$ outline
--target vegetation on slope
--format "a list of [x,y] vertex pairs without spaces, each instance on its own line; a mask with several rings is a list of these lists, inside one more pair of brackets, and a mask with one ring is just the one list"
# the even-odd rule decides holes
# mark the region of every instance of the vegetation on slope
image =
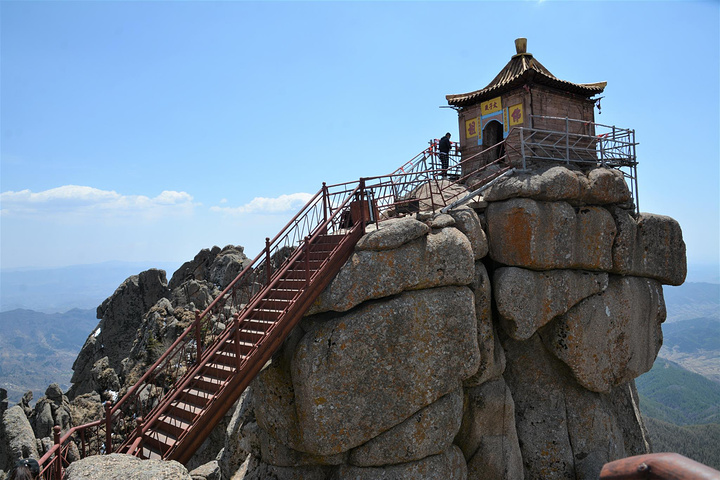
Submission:
[[636,379],[636,383],[640,397],[640,408],[645,415],[678,425],[720,423],[720,385],[698,374],[693,373],[666,359],[658,358],[650,371]]
[[720,424],[716,424],[681,426],[674,425],[648,416],[644,416],[644,421],[649,434],[653,452],[675,452],[716,469],[720,470],[720,430]]

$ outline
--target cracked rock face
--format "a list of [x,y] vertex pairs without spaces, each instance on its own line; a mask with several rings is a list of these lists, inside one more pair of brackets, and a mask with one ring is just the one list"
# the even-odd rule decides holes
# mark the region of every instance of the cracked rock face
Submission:
[[323,455],[341,452],[364,443],[460,386],[462,381],[477,371],[479,356],[472,291],[466,287],[441,287],[420,291],[406,292],[390,300],[369,304],[338,319],[331,320],[303,338],[293,358],[292,372],[298,418],[304,445],[310,452]]
[[385,223],[359,241],[358,248],[252,387],[258,399],[254,409],[258,423],[249,422],[246,444],[258,437],[260,448],[250,445],[239,478],[315,478],[323,480],[349,478],[465,478],[472,480],[519,478],[596,479],[604,462],[649,451],[633,380],[651,367],[660,345],[665,312],[661,284],[682,284],[686,269],[681,231],[674,220],[662,216],[631,213],[629,191],[621,173],[601,168],[585,173],[554,166],[503,180],[485,193],[486,208],[478,212],[467,208],[436,215],[426,213]]
[[666,319],[666,314],[661,285],[655,280],[636,277],[623,277],[611,276],[608,288],[601,294],[582,301],[542,331],[540,335],[548,349],[569,366],[578,382],[590,391],[607,393],[614,387],[624,384],[650,370],[662,343],[661,323]]

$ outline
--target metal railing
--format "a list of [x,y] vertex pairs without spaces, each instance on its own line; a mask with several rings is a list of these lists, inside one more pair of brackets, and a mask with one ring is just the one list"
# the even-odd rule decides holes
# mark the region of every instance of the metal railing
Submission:
[[[367,200],[370,211],[369,219],[376,223],[389,218],[420,211],[436,211],[469,198],[466,183],[476,189],[510,172],[513,166],[509,156],[522,159],[533,158],[559,160],[554,153],[560,151],[558,140],[542,130],[519,128],[521,141],[518,147],[504,140],[462,160],[457,143],[452,143],[447,171],[441,168],[437,140],[430,141],[428,147],[389,175],[365,178],[358,181],[322,187],[273,239],[266,238],[265,247],[203,312],[196,312],[194,321],[153,364],[135,385],[129,388],[115,405],[106,404],[104,419],[73,428],[61,437],[57,434],[55,444],[40,460],[44,479],[59,479],[76,446],[80,457],[100,453],[113,453],[115,445],[123,445],[143,418],[155,416],[163,397],[177,385],[186,384],[192,376],[193,366],[207,358],[235,325],[240,312],[256,304],[277,273],[285,270],[300,248],[321,231],[325,234],[346,234],[352,226],[350,203],[358,199]],[[607,166],[617,168],[631,165],[634,169],[634,131],[611,128],[612,133],[591,136],[571,134],[569,127],[563,132],[549,132],[561,137],[564,143],[562,160],[568,160],[572,152],[603,154],[594,158],[596,163],[602,158]],[[484,165],[471,167],[478,164],[477,159],[494,150],[504,152],[500,157]],[[625,157],[628,147],[632,149],[630,157]],[[128,444],[123,449],[132,449]]]
[[44,477],[57,479],[71,457],[69,453],[79,444],[80,456],[117,451],[115,445],[121,445],[121,449],[129,449],[129,445],[123,445],[143,419],[157,414],[157,409],[165,395],[176,385],[187,383],[192,375],[193,367],[212,350],[232,326],[239,313],[259,300],[258,296],[272,280],[275,273],[287,267],[290,259],[309,237],[318,233],[319,229],[328,234],[346,233],[351,225],[349,205],[352,199],[366,198],[371,207],[370,218],[375,222],[413,211],[441,209],[466,191],[456,186],[463,179],[457,144],[453,144],[448,171],[444,173],[439,162],[439,154],[436,140],[430,142],[430,146],[390,175],[362,179],[358,181],[322,187],[273,239],[266,238],[265,248],[222,292],[203,312],[196,312],[194,321],[148,369],[136,384],[129,388],[115,405],[107,404],[104,419],[73,428],[61,438],[56,438],[56,443],[40,460]]
[[637,175],[637,164],[635,131],[597,123],[561,117],[530,115],[532,124],[546,125],[544,128],[526,127],[514,127],[519,133],[519,145],[522,168],[527,169],[528,161],[537,160],[613,168],[622,172],[625,178],[629,180],[630,188],[638,213],[639,209]]

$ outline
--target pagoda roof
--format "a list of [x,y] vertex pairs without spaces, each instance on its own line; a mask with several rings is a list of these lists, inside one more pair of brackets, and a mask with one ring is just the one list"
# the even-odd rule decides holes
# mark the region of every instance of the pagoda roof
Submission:
[[493,98],[508,91],[530,83],[539,84],[587,97],[602,93],[608,82],[601,82],[585,84],[578,84],[559,79],[554,75],[529,53],[524,52],[526,43],[518,41],[526,39],[517,39],[516,43],[517,53],[489,84],[482,89],[463,94],[445,95],[449,105],[460,106],[465,106]]

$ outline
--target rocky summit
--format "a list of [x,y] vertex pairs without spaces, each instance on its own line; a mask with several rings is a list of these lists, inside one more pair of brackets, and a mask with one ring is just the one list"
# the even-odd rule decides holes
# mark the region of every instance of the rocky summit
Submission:
[[[685,247],[679,225],[670,217],[634,212],[629,189],[620,173],[600,167],[587,172],[554,166],[505,178],[484,192],[484,201],[443,214],[419,213],[382,222],[359,241],[353,254],[216,430],[186,467],[112,456],[87,458],[72,465],[67,478],[88,478],[86,472],[158,472],[156,478],[239,479],[588,479],[597,478],[603,463],[651,451],[640,413],[634,379],[651,368],[662,343],[662,324],[666,317],[662,286],[683,284],[686,273]],[[151,270],[130,278],[97,310],[100,321],[76,360],[72,389],[64,394],[51,386],[36,406],[3,407],[0,444],[0,467],[6,470],[17,457],[41,455],[47,449],[49,428],[56,424],[65,429],[100,416],[99,402],[123,393],[192,320],[194,309],[205,307],[248,261],[239,246],[201,251],[167,281],[163,271]]]

